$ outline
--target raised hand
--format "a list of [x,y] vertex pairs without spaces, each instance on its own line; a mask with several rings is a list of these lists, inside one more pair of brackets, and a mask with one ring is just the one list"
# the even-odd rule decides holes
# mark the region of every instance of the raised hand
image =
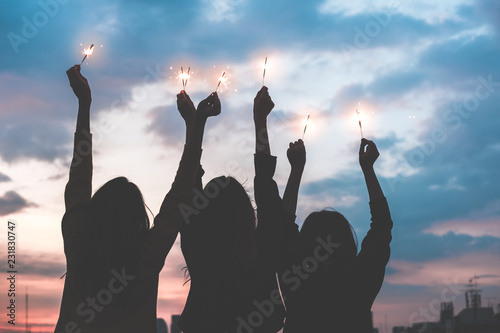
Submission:
[[305,165],[306,161],[306,153],[304,143],[300,138],[298,141],[292,142],[289,145],[289,147],[287,151],[287,157],[289,161],[292,168],[293,169],[294,168],[303,169]]
[[375,162],[380,155],[378,150],[374,142],[370,140],[363,138],[361,141],[359,152],[359,162],[362,170],[366,170],[372,168]]
[[266,118],[273,109],[275,105],[270,96],[268,92],[268,87],[263,86],[259,91],[254,99],[254,106],[253,110],[254,116],[254,120],[261,120]]
[[80,102],[86,102],[91,103],[91,91],[87,79],[80,73],[81,65],[76,65],[68,69],[66,72],[70,82],[70,86],[71,86],[75,95],[76,95]]
[[183,90],[177,95],[177,107],[183,119],[185,120],[186,124],[191,124],[194,119],[196,111],[196,109],[188,94]]
[[196,112],[197,116],[204,118],[207,118],[211,116],[216,116],[221,113],[221,105],[220,100],[216,92],[214,92],[205,99],[200,102],[199,104]]

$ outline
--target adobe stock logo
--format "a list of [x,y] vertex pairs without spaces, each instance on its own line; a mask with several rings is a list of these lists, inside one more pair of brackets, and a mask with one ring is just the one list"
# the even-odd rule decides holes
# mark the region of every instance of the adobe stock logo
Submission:
[[19,46],[22,44],[28,44],[30,40],[37,36],[40,29],[44,27],[49,23],[50,19],[56,16],[60,10],[60,5],[68,4],[69,0],[39,0],[37,4],[41,9],[33,14],[30,21],[25,15],[21,19],[22,23],[20,34],[11,31],[6,35],[15,53],[19,53]]

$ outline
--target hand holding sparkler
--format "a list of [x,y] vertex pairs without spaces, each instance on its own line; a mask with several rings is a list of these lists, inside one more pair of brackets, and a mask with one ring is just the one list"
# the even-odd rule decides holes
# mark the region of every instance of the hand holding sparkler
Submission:
[[254,120],[262,120],[266,118],[271,112],[275,105],[270,96],[268,92],[268,88],[264,86],[259,91],[254,99],[254,105],[253,110]]
[[75,65],[66,71],[67,75],[70,82],[70,85],[74,93],[77,97],[80,103],[86,103],[91,104],[91,91],[87,79],[80,73],[81,67],[80,65]]
[[359,152],[359,162],[361,167],[363,171],[367,171],[374,168],[372,167],[380,154],[374,142],[363,138],[362,137]]
[[196,114],[197,117],[201,117],[205,119],[212,116],[216,116],[221,113],[221,105],[220,100],[216,92],[215,92],[211,94],[205,99],[200,102],[197,109]]
[[306,153],[304,143],[300,138],[299,140],[289,144],[289,147],[287,151],[287,156],[291,166],[291,170],[286,186],[282,201],[283,205],[283,210],[289,214],[296,215],[299,188],[306,161]]
[[303,140],[299,139],[298,141],[292,142],[289,145],[289,147],[287,151],[287,157],[292,168],[293,169],[304,169],[304,168],[306,161],[306,153],[304,144]]
[[195,117],[196,109],[188,94],[183,90],[177,96],[177,107],[179,111],[179,112],[184,120],[188,129],[188,133],[191,127]]
[[380,154],[374,142],[363,138],[361,141],[359,152],[359,161],[365,180],[367,187],[370,202],[374,202],[375,200],[379,200],[384,198],[384,194],[381,188],[380,184],[378,180],[373,166]]

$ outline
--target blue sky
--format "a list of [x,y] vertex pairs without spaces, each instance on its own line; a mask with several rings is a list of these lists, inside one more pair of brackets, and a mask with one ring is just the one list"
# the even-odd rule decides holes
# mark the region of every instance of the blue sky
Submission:
[[[262,84],[262,65],[267,55],[269,64],[265,82],[276,105],[270,120],[272,151],[279,159],[276,179],[283,190],[289,170],[285,154],[288,142],[300,138],[307,113],[312,114],[305,138],[308,160],[299,199],[299,224],[312,211],[332,206],[347,216],[362,239],[369,227],[368,197],[356,158],[360,135],[354,109],[362,109],[364,135],[377,143],[381,152],[376,168],[390,205],[395,224],[386,281],[374,307],[376,325],[380,326],[387,314],[389,325],[409,325],[414,312],[429,305],[447,286],[445,280],[463,284],[477,273],[485,297],[500,297],[500,196],[499,185],[500,121],[500,2],[494,0],[414,1],[281,1],[215,0],[157,2],[128,0],[98,1],[49,0],[36,2],[0,2],[0,215],[3,221],[16,220],[19,226],[20,257],[24,263],[25,283],[31,289],[35,320],[41,332],[55,323],[63,284],[57,278],[65,272],[59,222],[64,211],[62,197],[69,164],[77,104],[64,71],[81,60],[82,45],[96,44],[96,50],[81,69],[88,79],[93,92],[92,125],[95,141],[94,189],[116,175],[124,175],[139,185],[150,208],[156,213],[172,181],[182,149],[184,128],[175,106],[175,95],[182,87],[175,77],[181,66],[194,72],[186,90],[196,102],[212,92],[222,71],[226,71],[231,83],[219,93],[223,106],[221,117],[208,120],[203,160],[207,180],[216,175],[233,174],[252,191],[252,157],[253,137],[251,107],[254,96]],[[177,245],[167,259],[159,295],[159,315],[166,317],[181,311],[188,287],[182,287],[182,257]],[[461,294],[455,300],[455,310],[465,306]]]

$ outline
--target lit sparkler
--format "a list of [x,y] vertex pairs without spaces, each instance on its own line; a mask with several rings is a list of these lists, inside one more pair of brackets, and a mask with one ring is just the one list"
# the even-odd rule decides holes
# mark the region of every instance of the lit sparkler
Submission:
[[308,114],[306,119],[305,121],[305,125],[302,138],[303,140],[307,129],[307,128],[310,116],[310,114]]
[[81,66],[87,57],[88,56],[92,55],[93,51],[94,44],[93,43],[90,47],[83,50],[82,54],[84,54],[84,56],[82,60],[81,64]]
[[263,70],[263,76],[262,83],[263,81],[262,85],[264,86],[265,74],[266,74],[267,64],[267,58],[266,56]]
[[358,120],[358,122],[360,130],[361,135],[362,139],[364,137],[362,129],[361,117],[361,113],[357,107],[356,112],[356,113]]
[[215,91],[217,92],[219,87],[220,87],[221,83],[227,88],[228,79],[225,76],[224,78],[225,74],[225,70],[219,78],[219,81]]
[[185,90],[189,79],[190,79],[190,67],[188,67],[188,71],[186,72],[183,71],[183,67],[181,67],[181,71],[178,74],[178,79],[182,82],[183,90]]

